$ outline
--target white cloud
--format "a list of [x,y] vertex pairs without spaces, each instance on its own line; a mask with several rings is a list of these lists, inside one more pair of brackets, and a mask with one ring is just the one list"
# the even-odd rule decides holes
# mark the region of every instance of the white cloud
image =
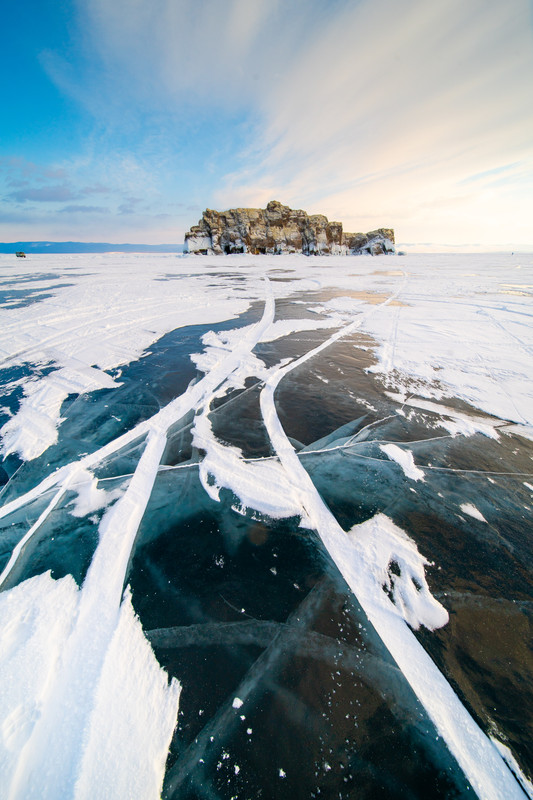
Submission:
[[[309,0],[225,0],[135,0],[79,0],[87,54],[95,79],[91,90],[73,79],[55,63],[55,78],[75,94],[79,83],[79,99],[106,114],[112,108],[153,114],[167,108],[205,127],[220,116],[246,112],[255,123],[248,150],[240,153],[241,166],[212,189],[218,206],[261,204],[273,198],[342,220],[348,229],[370,229],[380,224],[395,226],[402,240],[475,241],[532,241],[527,210],[533,186],[532,22],[529,0],[448,0],[431,4],[424,0],[361,0],[357,2]],[[469,183],[469,178],[510,165],[516,165],[499,175],[499,186],[490,175]]]
[[[418,239],[429,226],[438,240],[468,239],[532,241],[527,199],[533,187],[533,107],[528,100],[533,82],[533,55],[529,9],[521,0],[506,5],[494,2],[396,3],[382,1],[351,6],[324,29],[319,42],[313,41],[265,102],[267,121],[258,160],[241,174],[232,175],[219,195],[222,206],[237,202],[243,190],[253,197],[255,188],[260,199],[275,195],[288,202],[305,203],[359,229],[383,224],[395,225],[402,238]],[[460,184],[474,173],[499,167],[516,160],[519,168],[504,180],[513,192]]]

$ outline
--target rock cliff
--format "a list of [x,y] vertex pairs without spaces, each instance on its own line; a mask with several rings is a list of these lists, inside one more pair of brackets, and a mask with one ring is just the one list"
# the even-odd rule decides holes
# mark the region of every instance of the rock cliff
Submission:
[[220,212],[209,209],[203,212],[202,219],[185,234],[185,252],[200,254],[233,254],[237,253],[268,254],[301,253],[308,255],[338,255],[394,253],[394,230],[382,228],[366,233],[347,233],[340,222],[331,222],[323,215],[308,215],[305,211],[292,209],[276,201],[270,201],[265,209],[238,208]]

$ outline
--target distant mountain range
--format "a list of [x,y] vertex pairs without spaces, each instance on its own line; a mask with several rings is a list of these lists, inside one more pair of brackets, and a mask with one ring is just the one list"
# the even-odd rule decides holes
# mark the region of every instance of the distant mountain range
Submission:
[[52,242],[46,241],[20,242],[0,243],[0,253],[11,254],[21,251],[27,254],[35,254],[86,253],[124,252],[151,253],[181,253],[184,249],[184,244],[161,244],[155,245],[122,243],[124,244],[84,242]]

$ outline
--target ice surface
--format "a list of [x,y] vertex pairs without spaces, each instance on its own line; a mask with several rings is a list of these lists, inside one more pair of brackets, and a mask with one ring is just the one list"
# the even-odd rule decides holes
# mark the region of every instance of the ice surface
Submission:
[[[380,636],[388,648],[479,795],[496,799],[506,792],[520,798],[521,791],[489,740],[468,713],[444,678],[406,627],[391,622],[391,613],[396,601],[403,613],[416,626],[419,622],[417,607],[426,606],[420,574],[416,568],[404,537],[395,534],[395,545],[388,553],[386,548],[381,549],[382,534],[372,540],[368,550],[350,547],[349,539],[323,502],[282,429],[275,407],[274,394],[278,384],[287,373],[322,350],[361,323],[360,318],[293,363],[274,371],[269,377],[261,394],[261,410],[274,448],[292,483],[298,487],[301,504],[310,525],[314,527]],[[440,624],[445,624],[447,613],[435,604],[431,611],[432,625],[440,617]],[[384,573],[391,561],[398,563],[401,582],[389,575],[388,581]],[[392,601],[388,599],[382,588],[383,579],[392,593]],[[370,523],[379,529],[385,527],[378,519]],[[379,546],[379,556],[368,559],[368,552],[375,553]],[[398,547],[397,541],[406,547]]]
[[[81,588],[69,575],[56,581],[45,571],[0,593],[0,797],[157,797],[161,791],[166,757],[176,722],[180,685],[160,668],[134,611],[127,582],[140,531],[149,527],[148,514],[163,518],[174,501],[155,489],[170,433],[191,426],[193,460],[174,468],[195,470],[211,504],[228,502],[255,543],[263,541],[266,521],[294,518],[315,531],[381,640],[480,798],[520,797],[530,789],[525,777],[517,784],[518,763],[482,731],[422,646],[423,637],[447,624],[448,613],[431,591],[425,574],[434,553],[418,543],[408,524],[394,522],[394,494],[388,485],[391,513],[372,513],[345,528],[317,490],[314,464],[321,458],[326,475],[330,459],[364,459],[392,481],[400,469],[435,506],[440,502],[429,490],[433,470],[453,473],[454,465],[430,463],[431,451],[425,421],[429,416],[449,435],[436,437],[441,442],[473,441],[478,434],[495,447],[506,447],[516,432],[527,436],[532,424],[530,311],[522,294],[508,294],[509,274],[517,265],[501,255],[483,263],[483,275],[471,273],[474,257],[403,257],[400,270],[389,270],[390,259],[229,257],[225,259],[116,256],[43,257],[41,266],[68,271],[69,285],[44,281],[38,314],[21,304],[1,309],[7,392],[24,391],[1,430],[6,466],[15,454],[36,466],[10,479],[15,491],[0,512],[7,525],[38,499],[42,504],[16,543],[0,579],[0,585],[12,585],[16,566],[62,508],[78,519],[100,513],[99,541]],[[203,350],[190,356],[202,375],[158,410],[144,410],[133,426],[73,461],[61,457],[68,397],[109,392],[109,418],[118,417],[111,401],[120,384],[119,368],[138,359],[163,334],[188,325],[230,320],[261,305],[259,322],[203,335]],[[282,387],[320,360],[321,372],[314,375],[328,406],[338,374],[351,373],[356,351],[365,353],[368,380],[383,393],[358,403],[355,393],[342,399],[354,412],[295,448],[281,421],[291,417],[278,401]],[[272,451],[269,458],[249,459],[212,425],[218,410],[228,397],[249,387],[252,381],[262,387],[257,413]],[[105,492],[97,472],[130,449],[138,448],[138,460],[125,484]],[[465,490],[447,497],[447,507],[484,522],[488,502]],[[242,642],[255,630],[258,647],[286,631],[253,621]],[[388,419],[391,431],[423,430],[422,439],[379,440]],[[234,717],[249,695],[240,690],[228,696],[226,706]],[[276,319],[276,306],[293,298],[301,310]],[[190,517],[195,498],[181,498],[175,516]],[[268,565],[269,580],[278,581],[284,570],[282,561]],[[48,468],[46,450],[54,444],[57,469]],[[527,465],[512,473],[529,489]],[[307,647],[324,653],[324,643],[309,635]],[[223,597],[220,602],[238,614],[249,612]],[[278,776],[289,781],[291,768],[278,762]],[[240,545],[234,536],[225,556],[232,558]],[[245,767],[232,762],[231,773],[241,780]],[[13,366],[28,371],[13,383]],[[335,489],[350,503],[349,486]],[[0,257],[10,275],[9,257]],[[14,287],[26,280],[16,273]],[[484,413],[475,414],[457,399]],[[211,568],[221,568],[221,555]]]
[[[133,541],[148,499],[165,443],[164,436],[151,434],[134,476],[125,494],[104,516],[100,525],[100,541],[82,588],[78,591],[66,577],[58,582],[37,581],[34,586],[41,590],[32,595],[23,591],[24,583],[2,595],[7,602],[16,591],[24,603],[31,599],[29,614],[46,605],[49,593],[56,593],[56,585],[71,587],[70,609],[63,624],[51,620],[41,625],[53,658],[49,670],[42,674],[43,685],[31,698],[38,708],[31,726],[26,726],[27,737],[21,749],[14,753],[7,797],[24,797],[36,795],[43,797],[106,795],[109,784],[115,784],[119,793],[138,786],[139,796],[157,797],[160,791],[166,752],[175,724],[180,685],[174,680],[169,687],[143,636],[128,596],[121,602],[124,579]],[[110,729],[133,737],[132,758],[120,771],[107,746],[108,760],[101,758],[100,751]],[[34,648],[32,637],[25,661],[25,672],[41,671],[40,648]],[[24,674],[13,669],[14,663],[8,660],[5,666],[10,687],[27,680]],[[47,742],[53,742],[53,758],[48,751]],[[137,693],[135,698],[127,689],[128,683]],[[132,670],[137,679],[130,684]],[[148,747],[151,757],[145,761]]]
[[[109,371],[136,359],[166,331],[204,321],[212,323],[246,310],[247,302],[228,292],[222,284],[207,296],[201,280],[193,274],[173,285],[147,270],[141,258],[116,255],[112,259],[106,255],[74,260],[57,256],[57,261],[68,264],[71,282],[62,286],[50,283],[51,295],[40,301],[37,314],[34,306],[0,310],[2,341],[0,348],[0,367],[14,366],[29,361],[54,364],[58,369],[39,381],[29,380],[24,384],[25,397],[18,412],[2,429],[3,453],[17,452],[24,460],[35,458],[56,441],[62,402],[72,393],[78,394],[117,385]],[[168,259],[159,261],[169,266]]]
[[[53,265],[68,264],[70,284],[62,286],[50,282],[50,296],[40,301],[38,318],[32,307],[0,309],[3,331],[2,360],[5,367],[38,360],[59,367],[50,377],[25,383],[25,398],[19,411],[2,431],[4,452],[18,452],[25,458],[33,458],[56,440],[61,403],[68,395],[114,385],[109,371],[138,357],[162,333],[188,324],[228,318],[246,309],[249,301],[224,281],[211,285],[207,294],[200,269],[210,260],[198,258],[193,266],[188,259],[124,256],[116,255],[75,259],[58,256]],[[375,367],[391,384],[408,389],[414,379],[420,392],[435,398],[457,395],[490,414],[521,424],[532,424],[531,395],[528,379],[531,356],[530,330],[527,324],[527,297],[506,294],[502,276],[523,265],[509,264],[503,256],[493,256],[491,267],[481,263],[482,274],[465,270],[459,256],[411,256],[401,261],[407,276],[398,276],[399,271],[367,269],[364,256],[354,268],[365,278],[366,302],[361,299],[361,283],[356,297],[338,296],[320,307],[331,313],[331,320],[315,321],[315,327],[339,324],[341,312],[346,322],[390,287],[402,305],[379,303],[374,314],[364,316],[363,328],[382,342],[379,362]],[[313,286],[354,290],[353,273],[348,273],[344,258],[314,258]],[[307,284],[308,260],[279,256],[275,268],[286,268],[292,280],[275,284],[277,298]],[[179,280],[179,296],[168,290],[173,284],[161,279],[160,267],[176,269],[177,264],[186,274]],[[245,260],[244,272],[253,292],[264,265],[250,257]],[[282,332],[312,328],[311,322],[296,321],[292,326],[281,320],[269,335],[276,339]],[[228,259],[224,264],[242,277],[244,260]],[[463,260],[470,264],[484,257],[466,255]],[[429,258],[433,269],[425,267]]]

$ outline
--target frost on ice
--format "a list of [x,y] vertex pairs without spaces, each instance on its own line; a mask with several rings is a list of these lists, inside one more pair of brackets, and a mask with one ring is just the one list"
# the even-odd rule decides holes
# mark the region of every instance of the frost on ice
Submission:
[[[177,289],[144,259],[128,259],[129,281],[118,268],[108,273],[106,293],[95,288],[94,275],[73,271],[72,284],[43,301],[38,319],[29,308],[1,310],[4,334],[1,353],[4,366],[49,365],[46,376],[31,372],[17,384],[23,393],[1,431],[3,452],[33,461],[61,439],[62,403],[69,396],[118,387],[117,369],[139,358],[163,334],[183,326],[232,319],[260,300],[264,307],[258,322],[238,329],[204,335],[202,351],[191,357],[203,375],[174,399],[110,442],[44,476],[34,486],[5,504],[0,518],[20,511],[39,498],[44,508],[15,545],[0,579],[0,587],[9,585],[16,563],[67,497],[69,513],[80,520],[100,510],[97,547],[81,587],[68,575],[55,581],[47,571],[0,593],[0,798],[114,797],[157,798],[161,791],[167,753],[176,723],[181,685],[160,667],[135,614],[127,584],[128,566],[172,428],[193,414],[192,439],[200,482],[213,502],[220,501],[222,490],[235,496],[234,508],[273,519],[294,518],[316,532],[368,619],[480,798],[521,797],[521,792],[507,764],[513,761],[483,733],[412,632],[423,625],[431,631],[447,624],[448,612],[430,592],[424,569],[430,564],[407,533],[381,512],[345,531],[323,499],[304,465],[306,456],[324,454],[330,446],[348,454],[369,435],[359,436],[360,418],[306,447],[294,444],[285,433],[276,401],[278,386],[313,358],[360,331],[375,336],[373,372],[407,405],[441,416],[440,426],[454,438],[481,433],[497,442],[502,420],[526,431],[531,427],[531,351],[521,322],[503,307],[487,304],[483,297],[471,304],[457,303],[451,320],[449,298],[466,279],[436,268],[429,279],[417,258],[392,275],[384,294],[385,273],[365,275],[367,292],[354,287],[354,275],[347,274],[346,259],[315,259],[311,281],[308,262],[278,257],[274,267],[291,275],[289,280],[264,280],[265,262],[260,259],[229,260],[234,277],[208,283],[201,262],[187,263]],[[271,450],[269,457],[246,460],[240,448],[220,440],[213,431],[211,415],[217,403],[231,392],[245,390],[252,379],[259,387],[259,411]],[[96,477],[98,467],[133,444],[142,451],[135,470],[119,487],[104,492]],[[258,355],[257,346],[308,332],[317,336],[302,355],[271,359],[269,368]],[[295,309],[295,319],[276,319],[276,304],[299,292],[329,288],[336,291],[318,306]],[[375,447],[399,465],[408,479],[424,483],[430,474],[416,464],[408,444],[383,443]],[[490,416],[475,418],[439,403],[446,396],[461,398]],[[483,522],[485,518],[473,503],[463,503],[460,510]],[[243,706],[241,697],[233,695],[232,709]],[[390,466],[382,456],[375,462]],[[465,287],[475,296],[476,286]]]

